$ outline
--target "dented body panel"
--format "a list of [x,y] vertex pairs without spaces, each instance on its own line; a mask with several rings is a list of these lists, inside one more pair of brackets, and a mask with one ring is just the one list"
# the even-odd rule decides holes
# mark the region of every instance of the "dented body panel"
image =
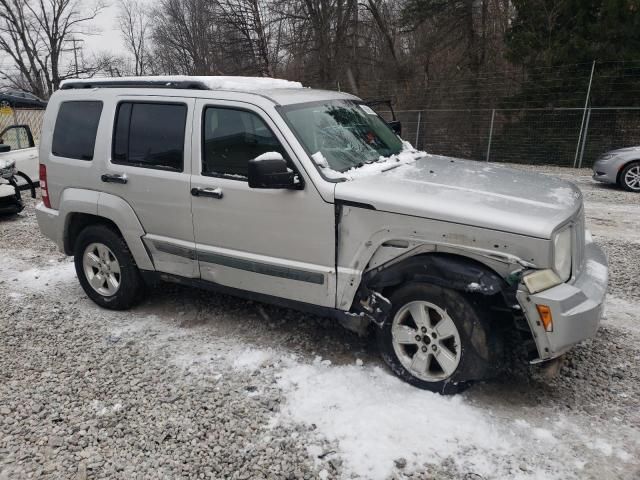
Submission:
[[347,205],[342,207],[338,225],[338,308],[348,309],[359,286],[364,273],[372,269],[385,267],[395,260],[423,254],[442,253],[456,255],[478,261],[505,278],[515,272],[523,269],[523,264],[529,263],[546,269],[551,263],[549,240],[464,225],[357,207]]

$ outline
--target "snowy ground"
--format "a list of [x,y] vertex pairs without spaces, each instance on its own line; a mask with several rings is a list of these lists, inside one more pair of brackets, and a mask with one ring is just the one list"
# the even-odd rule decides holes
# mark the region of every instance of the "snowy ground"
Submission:
[[572,350],[558,376],[513,374],[476,387],[457,397],[444,397],[407,386],[391,375],[378,358],[372,342],[355,337],[328,320],[252,302],[169,285],[158,287],[144,304],[130,312],[103,311],[85,297],[76,279],[72,262],[59,254],[38,232],[31,204],[21,216],[0,223],[0,479],[45,478],[288,478],[607,479],[640,477],[640,331],[639,296],[640,196],[591,183],[586,170],[538,169],[576,181],[585,194],[588,225],[610,257],[612,279],[605,320],[597,337]]

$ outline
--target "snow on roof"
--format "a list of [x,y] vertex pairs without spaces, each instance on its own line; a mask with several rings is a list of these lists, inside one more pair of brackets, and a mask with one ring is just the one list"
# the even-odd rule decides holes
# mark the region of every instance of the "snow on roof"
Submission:
[[251,91],[278,88],[304,88],[300,82],[290,81],[281,79],[262,77],[224,76],[193,76],[175,75],[173,76],[144,76],[120,77],[114,78],[110,77],[106,77],[83,79],[74,79],[66,80],[61,83],[61,87],[69,83],[77,84],[80,83],[87,83],[94,84],[99,83],[124,82],[165,82],[169,83],[178,82],[200,82],[205,85],[208,89],[215,90],[234,90]]

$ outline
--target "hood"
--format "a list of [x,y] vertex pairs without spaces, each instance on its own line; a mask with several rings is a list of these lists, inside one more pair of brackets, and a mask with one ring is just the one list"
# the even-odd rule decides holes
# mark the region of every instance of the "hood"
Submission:
[[640,151],[640,146],[634,146],[630,147],[627,147],[613,150],[606,152],[606,154],[604,155],[611,154],[621,154]]
[[427,155],[412,163],[405,164],[368,176],[357,177],[352,180],[336,184],[335,199],[373,205],[378,210],[469,225],[541,238],[549,238],[556,227],[576,214],[582,206],[582,196],[580,190],[571,183],[554,177],[509,168],[499,165],[432,155]]

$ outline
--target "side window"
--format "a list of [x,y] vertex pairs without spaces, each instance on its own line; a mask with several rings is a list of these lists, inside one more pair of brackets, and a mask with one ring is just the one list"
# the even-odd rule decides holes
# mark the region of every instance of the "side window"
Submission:
[[17,125],[19,126],[11,126],[0,132],[0,143],[9,146],[11,150],[18,150],[33,147],[34,145],[33,137],[28,126]]
[[225,176],[233,178],[246,178],[248,171],[248,161],[267,152],[279,152],[287,159],[286,152],[276,137],[266,124],[257,114],[247,111],[227,108],[207,107],[204,112],[203,133],[203,144],[202,175]]
[[93,158],[97,131],[102,109],[102,101],[69,101],[61,104],[58,113],[54,130],[52,145],[52,153],[57,156],[74,159],[91,161]]
[[183,104],[172,104],[124,102],[118,105],[114,130],[112,163],[173,171],[183,172],[185,131],[187,112],[187,106]]

